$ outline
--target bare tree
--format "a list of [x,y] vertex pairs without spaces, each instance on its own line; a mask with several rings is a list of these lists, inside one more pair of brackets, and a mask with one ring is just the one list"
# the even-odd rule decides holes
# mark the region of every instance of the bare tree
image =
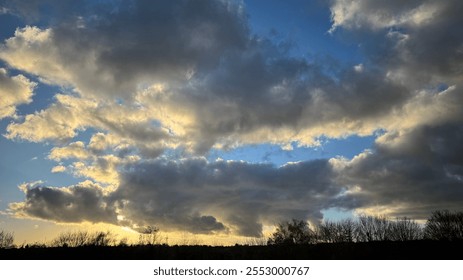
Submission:
[[267,238],[262,236],[263,237],[251,237],[246,239],[244,243],[244,245],[253,246],[263,246],[267,245]]
[[440,210],[432,213],[426,224],[424,232],[425,238],[429,239],[446,241],[463,240],[463,212],[451,212],[447,210]]
[[336,235],[338,235],[338,231],[336,223],[331,221],[324,221],[318,226],[316,230],[317,234],[317,239],[322,242],[327,243],[335,243],[336,241]]
[[290,222],[285,222],[278,224],[276,231],[272,235],[269,239],[267,243],[269,245],[278,245],[301,244],[310,244],[316,242],[316,236],[314,232],[310,229],[308,223],[304,221],[294,219]]
[[141,232],[139,236],[139,245],[154,245],[159,243],[159,228],[152,226],[146,226]]
[[110,246],[115,244],[116,239],[110,231],[104,232],[100,231],[98,232],[90,233],[86,231],[78,231],[76,232],[66,232],[62,233],[51,242],[51,245],[55,247],[70,247],[93,246]]
[[77,247],[84,246],[89,243],[88,242],[89,237],[89,233],[85,231],[81,231],[77,232],[66,232],[60,233],[53,241],[52,239],[51,245],[55,247]]
[[317,233],[318,239],[322,242],[330,243],[349,242],[354,242],[354,235],[356,224],[350,219],[346,219],[341,221],[336,222],[330,221],[325,221],[320,224],[317,228]]
[[338,227],[341,232],[341,235],[342,237],[339,242],[354,242],[355,226],[356,226],[353,220],[351,219],[347,219],[340,221]]
[[399,218],[395,221],[390,223],[390,239],[394,241],[403,241],[418,240],[423,238],[423,231],[418,223],[406,217],[402,217],[404,218]]
[[7,232],[3,230],[0,230],[0,248],[6,249],[14,247],[14,237],[12,233]]
[[358,220],[355,232],[355,239],[359,242],[384,241],[391,240],[391,223],[386,217],[382,216],[371,216],[361,215]]
[[121,247],[125,247],[128,246],[128,239],[129,238],[125,237],[121,239],[120,239],[117,245],[117,246]]
[[90,240],[90,244],[88,245],[95,246],[111,246],[115,244],[116,243],[116,239],[111,232],[107,231],[108,232],[101,232],[101,231],[93,234]]
[[196,236],[198,235],[186,232],[182,232],[178,243],[180,245],[190,246],[194,246],[199,245],[203,243],[201,239]]

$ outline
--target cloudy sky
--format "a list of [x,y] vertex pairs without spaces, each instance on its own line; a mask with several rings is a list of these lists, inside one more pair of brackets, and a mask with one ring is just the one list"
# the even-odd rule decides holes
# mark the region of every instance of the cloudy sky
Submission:
[[268,226],[294,217],[316,223],[325,218],[335,219],[364,213],[425,219],[432,211],[439,209],[462,210],[463,188],[463,2],[458,0],[384,1],[367,0],[297,1],[218,0],[214,1],[126,1],[112,0],[90,1],[37,0],[29,1],[0,0],[0,228],[12,230],[23,240],[41,240],[66,226],[110,226],[136,231],[153,224],[165,232],[227,237],[259,237]]

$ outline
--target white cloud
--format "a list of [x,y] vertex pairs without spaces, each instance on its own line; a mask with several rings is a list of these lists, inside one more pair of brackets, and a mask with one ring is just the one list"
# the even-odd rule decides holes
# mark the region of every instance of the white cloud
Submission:
[[36,83],[32,82],[23,75],[18,75],[11,77],[9,75],[5,68],[0,68],[0,119],[7,117],[14,117],[16,114],[16,108],[18,105],[25,104],[32,102],[33,91],[36,86]]
[[[84,177],[88,179],[91,179],[102,184],[117,186],[119,182],[119,168],[126,164],[135,162],[140,160],[139,156],[123,152],[119,149],[119,145],[107,150],[97,149],[95,147],[95,139],[103,137],[103,134],[98,134],[92,138],[92,141],[90,141],[90,145],[86,146],[82,141],[73,142],[68,145],[61,147],[53,147],[48,157],[50,159],[60,163],[60,165],[53,168],[51,172],[63,172],[66,170],[70,171],[75,177]],[[67,167],[63,166],[63,161],[70,161],[71,163]]]
[[52,149],[48,157],[49,158],[56,161],[60,161],[64,159],[70,159],[68,158],[77,159],[86,159],[90,157],[91,155],[86,149],[85,145],[82,141],[79,141],[71,143],[67,146],[63,147],[56,147]]
[[52,173],[61,173],[66,171],[66,167],[61,165],[57,165],[59,166],[54,166],[51,170]]
[[57,102],[48,108],[26,116],[23,123],[11,123],[7,128],[7,138],[20,138],[35,142],[45,141],[50,139],[54,139],[65,142],[77,135],[76,130],[80,130],[84,129],[84,124],[89,121],[84,117],[88,115],[87,111],[96,107],[96,104],[85,100],[63,95],[56,95]]
[[331,28],[331,32],[340,27],[351,29],[363,28],[376,30],[386,28],[397,26],[423,26],[435,19],[438,15],[448,4],[446,1],[402,1],[398,0],[390,1],[347,0],[335,0],[331,8],[333,26]]
[[[12,123],[8,125],[6,137],[11,139],[19,138],[34,142],[39,142],[53,140],[58,143],[67,143],[81,132],[89,128],[94,128],[100,131],[110,131],[113,139],[113,144],[116,140],[121,146],[124,143],[134,145],[140,145],[144,147],[151,145],[155,145],[161,150],[170,143],[164,141],[170,137],[165,128],[159,127],[149,115],[146,110],[140,110],[140,107],[128,107],[122,106],[113,101],[109,102],[102,100],[88,99],[70,96],[62,94],[55,95],[56,102],[49,107],[33,114],[26,115],[22,123]],[[93,143],[91,148],[94,148],[95,143]]]

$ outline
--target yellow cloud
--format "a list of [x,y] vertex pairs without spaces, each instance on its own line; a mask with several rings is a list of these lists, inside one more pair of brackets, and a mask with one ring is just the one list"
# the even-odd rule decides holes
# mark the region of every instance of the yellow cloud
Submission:
[[66,167],[61,165],[57,165],[59,166],[54,166],[51,170],[52,173],[61,173],[66,171]]
[[65,159],[86,159],[92,156],[91,155],[88,150],[87,152],[84,142],[79,141],[71,143],[67,146],[63,147],[56,147],[52,149],[48,157],[48,158],[53,160],[58,161]]
[[16,106],[23,104],[27,104],[32,101],[33,91],[36,86],[36,83],[32,82],[28,79],[22,75],[18,75],[10,78],[5,68],[0,68],[0,119],[7,117],[13,117],[16,112]]

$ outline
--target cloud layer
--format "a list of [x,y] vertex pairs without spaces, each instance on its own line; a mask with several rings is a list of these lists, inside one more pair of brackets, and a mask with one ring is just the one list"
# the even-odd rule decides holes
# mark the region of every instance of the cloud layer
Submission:
[[[138,1],[111,13],[103,13],[95,17],[68,20],[47,29],[29,26],[16,30],[15,36],[5,41],[0,57],[12,67],[40,76],[46,82],[66,87],[78,93],[78,97],[58,95],[57,101],[47,109],[28,116],[23,123],[16,123],[8,126],[8,138],[16,137],[38,142],[51,139],[66,141],[76,136],[78,132],[90,127],[112,132],[138,142],[140,138],[149,139],[165,138],[164,145],[157,145],[160,150],[178,146],[201,154],[213,147],[233,147],[237,145],[267,142],[286,145],[296,141],[301,145],[314,145],[318,136],[340,137],[353,134],[368,135],[380,127],[377,123],[411,96],[403,86],[386,77],[383,71],[373,69],[361,72],[349,68],[341,71],[336,78],[325,72],[321,65],[290,56],[287,47],[277,45],[268,39],[251,36],[242,7],[228,2],[209,1],[199,4],[188,1],[166,4]],[[34,127],[42,127],[41,134],[34,133]],[[62,122],[63,116],[72,116],[70,121]],[[129,119],[120,120],[120,116],[134,116]],[[61,129],[54,129],[49,123],[54,123]]]
[[259,236],[262,232],[262,223],[272,224],[288,217],[318,221],[322,216],[320,210],[329,206],[331,198],[340,193],[341,188],[331,184],[332,168],[326,160],[289,164],[278,168],[267,164],[251,164],[243,162],[225,161],[208,162],[203,158],[174,161],[159,160],[127,164],[121,172],[121,181],[116,189],[106,189],[94,183],[86,182],[78,185],[58,188],[48,187],[41,184],[20,186],[27,196],[25,202],[12,204],[11,209],[20,215],[34,217],[61,222],[75,222],[84,221],[113,223],[138,229],[148,225],[156,225],[165,230],[180,230],[198,233],[228,232],[233,234],[247,236]]
[[[336,0],[331,4],[332,24],[330,35],[360,45],[364,60],[353,66],[292,56],[287,44],[279,44],[268,38],[253,35],[248,24],[245,4],[233,1],[130,1],[83,5],[77,8],[68,3],[53,7],[53,20],[46,26],[33,26],[42,17],[36,6],[21,6],[13,1],[2,10],[27,18],[29,25],[20,28],[0,46],[0,59],[10,67],[36,77],[40,82],[60,86],[61,90],[47,108],[14,120],[6,129],[6,138],[38,142],[50,141],[54,144],[48,159],[58,162],[52,172],[69,172],[78,177],[93,180],[79,185],[58,188],[44,185],[24,185],[26,200],[12,205],[11,210],[20,215],[63,222],[100,221],[138,228],[147,224],[156,224],[166,229],[205,233],[222,232],[258,237],[264,224],[272,224],[281,219],[298,218],[316,221],[323,217],[320,211],[333,207],[350,210],[423,218],[431,211],[444,208],[459,209],[463,202],[463,173],[462,150],[463,60],[462,1],[388,1]],[[318,137],[341,138],[349,135],[376,135],[375,146],[351,159],[338,158],[289,164],[280,167],[242,162],[207,161],[200,157],[213,149],[232,149],[242,145],[272,143],[287,147],[293,143],[303,146],[318,145]],[[5,69],[0,70],[0,97],[7,102],[0,109],[0,118],[14,116],[18,104],[30,103],[35,84],[22,75],[11,77]],[[90,139],[74,139],[85,133],[91,134]],[[87,201],[97,202],[91,207],[86,206]]]

